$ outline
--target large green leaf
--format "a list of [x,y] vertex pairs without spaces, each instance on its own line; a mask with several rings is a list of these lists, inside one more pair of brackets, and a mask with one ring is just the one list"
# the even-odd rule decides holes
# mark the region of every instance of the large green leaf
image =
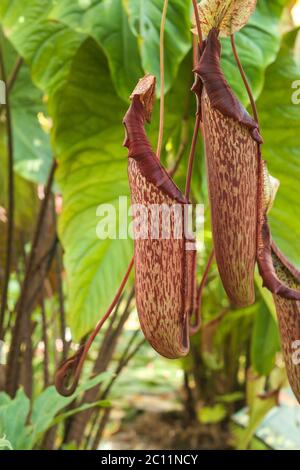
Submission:
[[56,148],[59,165],[57,175],[63,196],[63,211],[59,222],[61,239],[65,249],[65,264],[68,276],[70,322],[77,339],[88,332],[108,307],[124,275],[132,253],[132,245],[130,240],[98,240],[96,232],[97,225],[100,220],[96,215],[97,207],[101,204],[111,204],[118,212],[118,200],[120,195],[128,196],[127,165],[126,151],[122,148],[124,133],[122,126],[122,119],[124,112],[124,105],[117,96],[111,83],[106,60],[100,48],[90,39],[85,42],[73,59],[73,63],[67,84],[60,89],[51,100],[51,113],[54,121],[53,138]]
[[[163,9],[164,0],[128,0],[128,9],[131,27],[139,42],[143,67],[146,72],[151,73],[158,78],[158,84],[160,88],[159,75],[160,77],[159,45],[161,17]],[[169,90],[176,75],[180,64],[187,53],[191,46],[191,39],[190,28],[191,30],[190,0],[170,0],[168,4],[165,31],[164,49],[165,55],[165,91]]]
[[271,371],[275,363],[275,355],[280,349],[280,344],[278,330],[275,318],[273,317],[265,303],[261,303],[256,315],[252,337],[251,362],[257,372],[261,375],[268,375]]
[[[33,85],[28,67],[23,64],[17,75],[12,87],[10,94],[10,101],[12,121],[13,139],[13,147],[14,169],[20,175],[30,180],[37,182],[45,182],[48,174],[52,158],[51,159],[50,141],[49,137],[40,125],[38,116],[46,116],[46,107],[43,101],[43,95],[41,91]],[[10,42],[4,38],[1,45],[4,52],[4,59],[7,78],[12,75],[15,65],[18,59],[18,55]],[[5,132],[0,136],[5,139]],[[0,114],[2,111],[2,106],[0,106]]]
[[28,416],[30,405],[29,400],[21,388],[17,393],[16,397],[12,400],[6,395],[3,392],[0,397],[0,434],[1,436],[5,435],[7,439],[10,443],[13,449],[26,450],[30,449],[32,444],[31,430],[29,426],[26,426],[26,420]]
[[[119,95],[126,100],[131,92],[138,78],[145,73],[153,73],[159,80],[159,36],[161,17],[163,6],[163,0],[148,1],[144,0],[107,0],[86,2],[75,2],[71,0],[65,0],[56,4],[49,16],[65,23],[79,31],[92,35],[102,48],[107,56],[113,80]],[[190,0],[169,0],[168,14],[167,16],[165,42],[165,76],[166,92],[170,89],[181,62],[191,46],[190,21]]]
[[[9,77],[18,56],[22,56],[30,67],[30,72],[27,65],[23,65],[14,84],[10,98],[13,126],[14,150],[14,166],[17,173],[32,181],[44,183],[47,178],[52,159],[49,135],[42,129],[37,116],[47,116],[46,106],[43,99],[43,94],[32,82],[32,78],[38,86],[47,92],[53,91],[56,86],[60,86],[68,72],[70,59],[83,40],[84,36],[73,32],[66,26],[45,21],[46,12],[52,4],[47,0],[21,1],[7,1],[1,2],[0,11],[0,22],[8,39],[4,43],[6,68]],[[56,51],[60,51],[60,56],[56,57]]]
[[0,9],[0,14],[1,22],[4,24],[8,34],[11,35],[18,34],[20,27],[23,29],[31,28],[34,23],[41,20],[41,18],[47,14],[47,10],[51,7],[52,1],[46,0],[1,0]]
[[47,21],[47,16],[54,3],[48,0],[12,0],[14,1],[6,0],[0,5],[0,22],[2,23],[5,34],[18,52],[25,60],[30,67],[33,81],[41,88],[49,93],[62,85],[68,74],[73,55],[85,39],[85,35],[76,33],[67,26],[56,21]]
[[247,450],[249,447],[252,439],[257,429],[270,410],[278,405],[278,397],[276,392],[264,395],[266,381],[264,377],[256,377],[251,375],[252,371],[248,371],[247,390],[248,420],[246,428],[241,432],[239,433],[237,442],[236,443],[237,450]]
[[[96,236],[96,228],[99,221],[96,216],[97,206],[102,203],[113,203],[116,207],[119,195],[128,195],[126,163],[126,153],[121,146],[124,134],[121,122],[127,106],[118,98],[112,85],[106,61],[101,51],[91,40],[86,42],[77,53],[85,37],[80,26],[77,32],[62,24],[44,19],[45,15],[40,20],[25,26],[21,25],[8,34],[15,46],[30,65],[33,79],[49,96],[54,127],[53,132],[53,142],[59,165],[57,174],[64,201],[63,212],[60,219],[60,234],[65,250],[65,259],[70,300],[69,304],[70,320],[73,331],[77,338],[89,331],[109,304],[125,272],[131,252],[131,242],[113,240],[99,241]],[[185,83],[166,99],[170,105],[166,114],[166,136],[178,123],[178,113],[181,118],[185,110],[180,110],[181,96],[189,94]],[[95,25],[91,30],[99,41],[101,27],[93,20]],[[157,113],[153,120],[152,135],[156,141]],[[142,72],[138,72],[131,77],[132,86]],[[126,40],[123,44],[127,51],[127,37],[118,38]],[[60,2],[60,6],[68,6],[68,1]],[[90,11],[90,20],[86,20],[89,27],[93,15]],[[129,53],[128,64],[135,58]],[[127,32],[137,42],[131,31]],[[117,22],[119,27],[120,16]]]
[[[57,414],[61,412],[85,391],[97,386],[112,375],[108,372],[104,372],[84,382],[71,397],[63,397],[58,394],[54,386],[47,387],[35,400],[30,411],[30,401],[22,389],[18,390],[16,397],[12,399],[4,392],[0,392],[0,435],[5,437],[14,450],[29,450],[34,447],[45,432],[57,422],[53,420]],[[58,423],[74,414],[79,413],[92,406],[104,407],[110,404],[104,400],[77,408],[71,411],[60,414],[57,418]]]
[[[258,97],[262,91],[264,84],[265,70],[275,59],[279,50],[281,38],[280,29],[280,21],[284,6],[291,2],[288,0],[258,0],[258,5],[248,24],[236,35],[236,42],[239,55],[255,96]],[[225,74],[230,84],[244,104],[249,104],[248,96],[236,65],[231,48],[230,39],[223,39],[222,61]]]
[[293,82],[300,78],[300,66],[296,64],[294,54],[295,41],[298,31],[293,31],[284,38],[282,46],[276,62],[268,68],[264,90],[257,104],[259,112],[263,137],[265,142],[262,148],[263,156],[267,161],[271,174],[280,180],[281,186],[277,195],[274,206],[270,214],[270,218],[273,236],[285,253],[291,260],[300,265],[300,248],[297,242],[300,238],[299,204],[300,194],[299,182],[300,178],[300,142],[299,138],[300,118],[300,106],[292,103],[292,95],[294,91],[292,87]]
[[65,0],[56,5],[49,16],[63,22],[69,26],[81,32],[87,33],[93,37],[103,49],[107,57],[111,72],[118,94],[126,100],[138,79],[143,75],[137,42],[129,26],[129,23],[124,0],[110,0],[94,1],[86,3],[82,2],[75,2],[71,0]]
[[42,128],[38,119],[39,114],[46,117],[46,108],[43,102],[41,91],[34,86],[30,80],[28,67],[24,65],[22,68],[16,81],[11,96],[11,102],[14,145],[14,168],[17,173],[29,180],[39,183],[45,183],[48,176],[52,160],[52,153],[50,147],[50,136]]
[[[75,393],[69,397],[63,397],[58,394],[54,386],[51,386],[45,389],[35,400],[33,404],[31,416],[32,430],[33,441],[35,444],[41,435],[53,425],[54,417],[63,410],[81,394],[85,391],[90,389],[98,385],[110,377],[110,373],[105,372],[93,378],[88,380],[83,384],[79,386]],[[103,402],[97,406],[105,406],[107,402]],[[76,412],[81,412],[77,408]],[[61,421],[61,414],[60,419]]]

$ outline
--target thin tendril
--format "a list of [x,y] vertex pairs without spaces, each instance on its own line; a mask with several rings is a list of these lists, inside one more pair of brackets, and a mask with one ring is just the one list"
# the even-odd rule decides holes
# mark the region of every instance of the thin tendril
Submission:
[[[77,387],[82,369],[84,363],[90,348],[96,336],[97,336],[106,320],[108,319],[118,302],[127,282],[134,264],[134,258],[132,258],[122,282],[109,308],[105,314],[100,320],[92,333],[89,337],[85,345],[81,347],[77,354],[63,363],[57,371],[55,379],[55,385],[59,393],[65,396],[69,396],[73,394]],[[73,371],[73,381],[70,386],[66,385],[66,380]]]
[[204,289],[206,286],[209,272],[213,263],[215,254],[214,255],[214,250],[212,250],[205,268],[202,279],[197,291],[197,296],[195,314],[195,321],[193,325],[190,325],[190,334],[191,336],[197,333],[201,325],[201,313],[200,315],[201,308],[202,294],[203,296]]
[[[191,182],[192,178],[193,168],[195,158],[196,148],[201,123],[200,102],[199,98],[197,98],[197,109],[196,118],[193,135],[192,141],[191,148],[188,161],[188,170],[186,180],[185,195],[187,199],[189,199],[191,187]],[[198,46],[200,52],[203,42],[203,38],[200,19],[198,8],[196,0],[193,0],[193,4],[196,23],[198,34]],[[195,53],[195,46],[194,49],[194,63],[196,58],[196,56],[198,60],[199,53]]]
[[234,56],[241,75],[243,81],[247,91],[250,101],[254,118],[259,125],[259,119],[256,105],[255,101],[250,85],[248,81],[242,65],[238,54],[235,41],[234,34],[232,34],[231,37],[231,43]]
[[199,58],[199,44],[196,36],[193,36],[193,67],[195,68],[197,66]]
[[197,2],[196,0],[192,0],[194,11],[196,24],[198,35],[198,39],[200,48],[201,48],[203,41],[203,36],[201,26],[200,16],[199,14]]
[[190,153],[188,163],[188,169],[186,181],[185,194],[185,198],[189,199],[191,187],[191,183],[193,170],[194,161],[195,159],[196,147],[198,139],[199,132],[201,120],[201,116],[200,113],[197,113],[193,136],[192,141]]
[[162,15],[160,31],[160,114],[159,131],[157,147],[157,158],[160,159],[161,155],[163,139],[164,129],[164,103],[165,81],[165,72],[164,49],[164,45],[165,27],[166,19],[168,4],[168,0],[164,0],[164,3]]

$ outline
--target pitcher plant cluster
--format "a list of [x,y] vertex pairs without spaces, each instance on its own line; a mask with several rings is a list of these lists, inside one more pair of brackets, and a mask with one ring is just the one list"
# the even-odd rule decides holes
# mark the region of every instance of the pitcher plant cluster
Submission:
[[[155,98],[156,77],[149,75],[141,78],[130,97],[131,103],[123,121],[126,136],[124,144],[128,151],[128,175],[132,206],[144,209],[132,212],[133,220],[134,255],[119,289],[110,307],[85,344],[81,346],[77,353],[62,364],[56,374],[56,388],[62,395],[71,395],[78,383],[83,364],[93,340],[114,308],[134,266],[136,304],[141,327],[146,339],[158,353],[170,359],[187,356],[190,345],[190,337],[198,331],[201,323],[201,301],[210,268],[215,258],[223,286],[231,303],[239,307],[247,307],[255,302],[254,274],[257,265],[264,286],[271,292],[277,313],[283,353],[289,380],[296,397],[300,401],[300,273],[287,259],[272,239],[268,219],[280,182],[270,175],[264,157],[264,141],[260,131],[259,118],[253,96],[236,49],[234,36],[248,21],[256,7],[256,0],[202,0],[199,5],[193,0],[195,24],[193,32],[197,39],[196,52],[195,80],[192,90],[196,96],[197,110],[184,194],[177,186],[160,161],[161,146],[155,151],[150,144],[145,129],[145,124],[150,121]],[[190,191],[193,168],[200,163],[195,160],[195,152],[200,132],[204,140],[207,179],[214,247],[199,286],[196,281],[196,259],[202,256],[201,249],[197,250],[195,233],[184,228],[190,201]],[[250,115],[235,95],[225,78],[221,64],[221,37],[229,37],[237,66],[249,96],[252,110]],[[167,237],[162,237],[166,222],[159,211],[153,219],[153,207],[164,207],[169,215]],[[294,100],[299,98],[298,83],[293,83]],[[163,98],[161,102],[160,141],[163,124]],[[160,235],[153,238],[153,231]]]

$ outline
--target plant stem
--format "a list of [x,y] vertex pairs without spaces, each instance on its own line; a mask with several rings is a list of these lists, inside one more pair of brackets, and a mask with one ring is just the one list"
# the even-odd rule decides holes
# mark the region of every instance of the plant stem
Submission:
[[23,64],[23,58],[19,57],[21,58],[18,58],[9,77],[7,81],[7,88],[8,94],[11,90],[16,80],[21,67]]
[[41,302],[40,302],[42,321],[42,337],[44,345],[44,359],[43,364],[44,384],[44,388],[48,387],[49,383],[49,361],[48,346],[47,325],[44,296],[44,289],[42,289]]
[[[111,361],[124,326],[131,312],[131,305],[134,294],[134,289],[132,288],[127,299],[126,303],[120,318],[117,318],[121,303],[124,301],[124,296],[121,297],[116,307],[103,337],[96,361],[95,361],[92,374],[94,375],[98,375],[107,370]],[[91,409],[73,417],[68,427],[64,442],[75,442],[78,448],[80,447],[85,435],[85,431],[91,416],[96,414],[95,419],[97,422],[98,413],[96,409]],[[79,405],[86,403],[92,403],[101,399],[101,387],[97,386],[85,392]],[[89,438],[84,442],[84,447],[88,446],[89,442]],[[93,428],[93,423],[91,427]]]
[[126,367],[129,362],[134,356],[145,342],[146,342],[145,338],[139,341],[135,347],[130,351],[131,347],[134,342],[140,331],[136,330],[132,335],[128,342],[116,368],[112,378],[105,389],[101,395],[101,399],[105,399],[108,395],[111,389],[111,388],[123,369]]
[[204,289],[207,283],[208,275],[214,259],[214,250],[212,250],[203,274],[201,282],[197,290],[196,306],[195,317],[195,321],[193,325],[190,325],[190,335],[193,335],[197,333],[201,324],[201,313],[200,315],[202,297]]
[[[56,374],[56,380],[55,382],[57,390],[62,396],[71,396],[74,392],[76,390],[84,363],[91,346],[94,340],[102,328],[103,325],[113,312],[120,298],[125,287],[134,264],[134,257],[133,257],[128,267],[125,275],[112,302],[103,317],[99,321],[85,343],[73,357],[62,363]],[[66,377],[72,374],[73,376],[73,381],[71,385],[66,384]]]
[[248,81],[242,65],[238,54],[235,41],[234,34],[232,34],[231,37],[231,43],[234,56],[241,75],[243,81],[247,91],[250,101],[254,118],[259,125],[259,119],[256,105],[255,101],[250,85]]
[[[188,170],[186,180],[185,195],[188,200],[190,196],[192,175],[197,143],[200,129],[201,121],[200,99],[197,95],[197,106],[196,117],[193,135],[190,153],[188,163]],[[198,8],[196,0],[192,0],[194,11],[196,24],[198,33],[199,53],[202,47],[203,42],[203,38],[200,19]],[[199,54],[195,53],[195,45],[193,40],[193,58],[194,63]]]
[[165,82],[165,74],[164,51],[164,45],[165,27],[166,19],[168,4],[168,0],[164,0],[164,3],[162,15],[160,31],[160,114],[159,131],[157,147],[157,151],[156,154],[158,159],[162,158],[161,157],[161,153],[163,140],[164,126],[164,104]]
[[19,354],[22,332],[22,328],[24,320],[24,315],[28,315],[26,311],[28,294],[30,291],[31,279],[35,264],[37,251],[44,224],[44,221],[50,198],[52,185],[57,163],[54,161],[50,171],[45,191],[45,196],[41,206],[36,225],[31,250],[26,268],[24,280],[21,291],[20,298],[17,304],[15,325],[13,330],[10,350],[8,359],[6,383],[6,390],[9,395],[13,397],[15,395],[18,385],[19,365]]
[[203,36],[201,27],[201,23],[198,9],[197,2],[196,0],[192,0],[194,11],[196,24],[198,35],[198,40],[200,48],[202,47],[203,40]]
[[[127,366],[130,361],[137,353],[141,347],[146,343],[144,338],[139,342],[136,345],[131,352],[129,352],[133,343],[139,332],[137,329],[132,335],[129,340],[115,370],[114,374],[107,386],[101,395],[101,400],[105,399],[108,395],[112,387],[124,368]],[[97,448],[101,439],[103,431],[108,420],[108,415],[105,423],[98,427],[98,432],[97,432],[92,445],[93,450]]]
[[65,313],[64,298],[63,285],[62,276],[63,264],[62,259],[61,246],[58,244],[56,252],[56,263],[57,261],[56,275],[58,286],[59,311],[60,329],[63,348],[63,352],[62,357],[64,361],[67,356],[68,350],[68,346],[66,340],[66,328]]
[[199,112],[197,112],[196,118],[193,135],[190,153],[189,157],[188,168],[187,177],[186,179],[185,196],[188,200],[190,196],[191,184],[192,176],[196,150],[196,146],[197,144],[200,127],[201,120],[201,116]]
[[102,416],[101,416],[99,424],[98,423],[98,416],[96,419],[95,425],[97,425],[97,431],[92,443],[91,450],[97,450],[98,447],[101,441],[104,430],[108,423],[111,411],[111,408],[106,408],[103,412]]
[[4,325],[5,313],[7,305],[8,290],[10,275],[12,260],[13,245],[14,225],[14,208],[15,204],[14,199],[14,177],[13,168],[14,164],[13,151],[13,139],[10,100],[8,90],[4,60],[3,51],[0,44],[0,68],[2,79],[6,85],[5,89],[6,109],[7,144],[8,170],[8,201],[7,224],[7,236],[6,255],[4,277],[1,300],[0,319],[0,340],[4,340]]

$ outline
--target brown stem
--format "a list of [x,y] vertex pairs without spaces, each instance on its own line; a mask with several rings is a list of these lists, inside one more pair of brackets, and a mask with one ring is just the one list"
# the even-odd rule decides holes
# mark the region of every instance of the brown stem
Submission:
[[189,374],[187,371],[184,371],[184,378],[183,383],[184,387],[185,395],[184,405],[187,417],[187,422],[190,423],[190,420],[194,421],[196,417],[196,408],[193,393],[193,391],[190,385]]
[[59,241],[57,235],[54,240],[53,238],[53,243],[49,248],[40,258],[40,259],[35,262],[31,272],[31,276],[38,274],[38,273],[42,268],[45,263],[47,264],[47,260],[51,259],[52,261],[53,254],[53,250],[56,249],[56,245],[57,245]]
[[196,150],[196,146],[197,144],[200,127],[201,120],[201,116],[199,112],[197,112],[196,118],[193,135],[190,153],[189,158],[188,169],[186,181],[185,195],[188,200],[190,196],[191,184],[192,176]]
[[63,288],[62,273],[63,267],[62,258],[61,247],[62,246],[58,245],[56,253],[56,259],[57,263],[56,276],[58,284],[58,291],[59,309],[60,333],[62,341],[63,347],[63,352],[62,357],[64,361],[67,356],[68,351],[68,347],[65,336],[66,328],[65,314],[64,297]]
[[234,34],[232,34],[231,37],[231,43],[234,56],[241,76],[247,91],[250,101],[252,109],[254,119],[256,120],[257,124],[259,124],[259,119],[256,105],[255,101],[250,85],[248,81],[242,65],[238,54],[235,41]]
[[160,31],[160,112],[159,131],[157,147],[157,151],[156,154],[158,159],[162,158],[161,157],[161,153],[163,140],[164,126],[164,104],[165,82],[165,75],[164,52],[164,44],[165,26],[168,4],[168,0],[164,0],[163,10],[162,15]]
[[22,374],[21,385],[23,385],[25,393],[30,400],[32,399],[33,389],[33,353],[32,336],[35,325],[31,321],[31,317],[27,316],[23,324],[22,333],[22,344],[23,348],[22,355]]
[[214,259],[214,251],[213,249],[210,255],[206,266],[204,272],[201,282],[197,291],[196,307],[195,314],[195,321],[193,325],[190,325],[190,335],[193,335],[197,333],[201,325],[201,310],[202,294],[203,296],[204,289],[207,283],[208,275]]
[[183,157],[186,149],[189,143],[189,122],[190,100],[190,90],[189,88],[185,101],[184,110],[182,118],[182,124],[180,141],[178,149],[175,158],[175,162],[173,166],[168,171],[169,175],[172,177],[175,175],[179,167]]
[[[113,376],[104,391],[101,395],[101,399],[105,399],[108,395],[112,387],[122,371],[126,367],[130,361],[137,353],[143,344],[145,344],[145,339],[143,339],[139,342],[129,354],[129,351],[136,337],[139,332],[139,329],[133,333],[120,359],[117,367]],[[102,422],[101,431],[99,433],[100,425],[92,446],[92,450],[98,448],[101,437],[102,437],[103,431],[107,423],[109,415],[105,419],[102,418],[100,422]],[[105,416],[106,411],[105,409],[104,416]]]
[[[193,135],[191,147],[188,164],[188,169],[186,181],[185,194],[186,198],[189,199],[190,195],[192,175],[197,143],[201,122],[201,97],[199,97],[197,93],[197,89],[194,84],[193,88],[196,94],[197,102],[197,106],[196,117]],[[203,42],[203,38],[200,19],[198,8],[196,0],[193,0],[193,4],[196,23],[198,34],[198,41],[199,47],[195,47],[195,42],[193,42],[193,50],[194,62],[200,60],[200,51],[202,50]],[[195,73],[195,78],[197,81],[197,77]]]
[[23,58],[19,57],[21,58],[18,58],[8,79],[7,84],[7,88],[8,92],[10,92],[16,80],[20,70],[23,64]]
[[178,150],[174,160],[175,160],[175,162],[173,166],[168,172],[171,177],[173,177],[176,173],[177,172],[183,157],[186,149],[189,142],[189,139],[188,118],[186,117],[183,118],[182,131],[182,135]]
[[6,75],[3,52],[0,46],[0,70],[2,78],[5,84],[6,114],[7,142],[8,174],[7,173],[8,181],[8,201],[7,224],[7,235],[6,256],[4,274],[4,278],[2,290],[0,314],[0,340],[4,340],[4,321],[7,304],[8,290],[10,275],[12,261],[13,247],[14,223],[14,208],[15,204],[14,197],[14,177],[13,168],[14,164],[13,149],[13,140],[12,121],[10,103]]
[[11,342],[11,347],[8,359],[6,385],[6,390],[9,395],[14,396],[18,387],[19,363],[19,352],[21,341],[22,326],[24,319],[24,314],[26,307],[26,299],[30,290],[32,273],[36,259],[37,250],[41,235],[50,198],[52,185],[56,166],[55,160],[50,171],[50,172],[45,190],[45,196],[40,209],[36,226],[31,250],[26,268],[25,276],[16,312],[16,319]]
[[[31,311],[38,296],[45,280],[46,276],[51,268],[52,263],[56,252],[56,247],[58,240],[56,236],[53,240],[51,248],[47,251],[48,255],[44,260],[44,266],[42,265],[40,269],[39,278],[36,288],[33,291],[29,297],[29,294],[26,300],[26,311]],[[30,277],[33,279],[33,276]]]
[[[108,327],[103,338],[93,369],[93,375],[98,375],[107,369],[115,351],[117,343],[123,329],[124,325],[128,318],[131,312],[131,304],[134,294],[134,289],[131,289],[124,310],[115,326],[118,311],[121,303],[121,298],[119,301],[112,316]],[[75,442],[78,448],[81,445],[85,430],[92,415],[97,414],[98,416],[97,410],[88,410],[78,415],[74,416],[70,423],[64,442]],[[97,386],[85,392],[79,404],[92,403],[100,399],[101,395],[101,387]]]
[[44,296],[44,290],[42,290],[41,305],[42,327],[42,337],[44,345],[44,359],[43,363],[44,383],[44,388],[48,387],[49,383],[49,362],[48,345],[47,324],[45,307]]
[[131,352],[129,352],[131,347],[139,333],[139,330],[136,330],[132,335],[127,344],[121,357],[113,375],[113,376],[105,389],[101,395],[101,399],[105,399],[108,395],[114,383],[124,368],[134,356],[146,341],[144,338],[137,344]]
[[199,44],[196,36],[193,36],[193,67],[194,69],[197,65],[199,60]]
[[209,321],[202,326],[203,330],[207,329],[219,324],[220,322],[231,310],[230,308],[223,308],[219,314]]
[[[101,441],[103,433],[107,424],[108,423],[111,411],[111,408],[106,408],[108,409],[105,409],[100,419],[99,425],[97,427],[97,431],[92,443],[91,450],[97,450]],[[97,418],[95,424],[97,424],[98,420]]]
[[203,36],[202,31],[201,24],[197,2],[196,0],[192,0],[195,17],[197,30],[198,34],[198,38],[200,49],[202,46],[203,40]]
[[[126,284],[134,264],[134,258],[132,258],[122,282],[110,306],[104,316],[100,320],[86,342],[74,356],[62,363],[55,376],[55,385],[58,392],[64,396],[69,396],[73,394],[77,387],[81,373],[83,365],[92,344],[104,324],[114,310],[121,296]],[[71,385],[68,384],[70,377],[74,377]]]

